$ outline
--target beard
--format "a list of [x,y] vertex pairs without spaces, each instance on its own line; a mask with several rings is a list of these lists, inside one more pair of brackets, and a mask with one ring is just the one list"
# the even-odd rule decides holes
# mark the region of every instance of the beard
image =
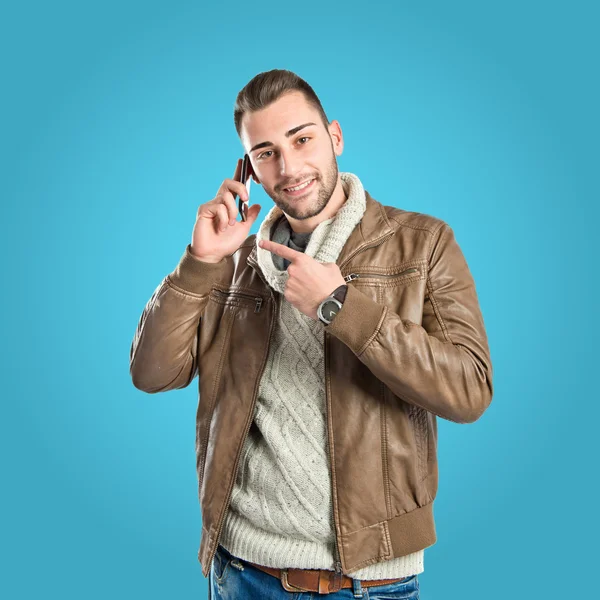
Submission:
[[[290,217],[297,220],[305,220],[320,214],[324,209],[328,203],[334,191],[337,184],[338,174],[338,167],[336,158],[332,148],[332,159],[322,177],[318,172],[303,178],[303,180],[314,178],[311,190],[306,198],[289,198],[282,189],[280,193],[273,190],[265,190],[266,194],[273,200],[277,207]],[[308,200],[309,195],[312,199]]]

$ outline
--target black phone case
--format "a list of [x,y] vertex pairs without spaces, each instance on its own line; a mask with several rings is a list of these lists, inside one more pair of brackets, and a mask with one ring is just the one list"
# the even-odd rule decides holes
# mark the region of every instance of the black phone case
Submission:
[[[240,180],[245,186],[248,178],[250,164],[249,155],[245,154],[243,159],[241,172],[241,176]],[[238,196],[238,208],[241,219],[244,223],[247,219],[247,211],[248,203],[243,202],[242,198]]]

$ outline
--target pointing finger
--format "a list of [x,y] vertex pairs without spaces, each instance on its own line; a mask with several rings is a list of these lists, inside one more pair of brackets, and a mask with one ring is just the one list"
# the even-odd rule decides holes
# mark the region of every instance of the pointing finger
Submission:
[[258,246],[277,255],[292,262],[300,260],[304,258],[304,253],[297,251],[282,244],[277,243],[269,240],[259,240]]

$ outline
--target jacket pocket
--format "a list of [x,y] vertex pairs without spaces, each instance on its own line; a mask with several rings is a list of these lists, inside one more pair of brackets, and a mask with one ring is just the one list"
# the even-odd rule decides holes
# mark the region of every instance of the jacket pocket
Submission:
[[254,294],[248,291],[234,290],[225,290],[217,288],[213,288],[209,294],[209,298],[214,301],[225,305],[242,306],[253,306],[255,314],[256,313],[260,312],[264,301],[263,297],[257,293]]
[[386,306],[393,312],[408,320],[420,325],[422,321],[424,299],[427,276],[427,268],[423,259],[413,259],[396,266],[386,267],[378,267],[366,265],[348,267],[345,279],[348,284],[356,286],[360,291],[378,303]]
[[396,269],[383,269],[376,267],[363,266],[352,269],[351,272],[344,276],[345,282],[355,281],[356,284],[365,284],[389,286],[393,286],[411,282],[422,278],[425,271],[423,266],[417,265],[410,266],[402,265]]

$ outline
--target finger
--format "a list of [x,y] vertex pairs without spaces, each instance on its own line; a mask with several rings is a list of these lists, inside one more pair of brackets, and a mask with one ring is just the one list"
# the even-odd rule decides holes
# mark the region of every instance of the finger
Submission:
[[238,208],[235,200],[233,195],[230,191],[226,190],[219,197],[223,205],[225,205],[227,210],[228,215],[228,219],[231,225],[237,220]]
[[260,240],[259,245],[260,247],[292,262],[296,262],[303,259],[306,255],[302,252],[299,252],[287,246],[268,240]]
[[254,222],[258,216],[261,209],[261,206],[257,204],[253,204],[252,206],[248,208],[247,205],[244,205],[246,209],[246,224],[250,227]]
[[220,195],[221,194],[226,191],[230,191],[233,195],[234,199],[239,195],[243,201],[248,201],[248,191],[245,184],[241,183],[240,181],[236,181],[232,179],[225,179],[219,191]]
[[217,212],[216,227],[217,233],[225,230],[228,226],[228,215],[226,206],[223,204],[219,204],[217,208]]

